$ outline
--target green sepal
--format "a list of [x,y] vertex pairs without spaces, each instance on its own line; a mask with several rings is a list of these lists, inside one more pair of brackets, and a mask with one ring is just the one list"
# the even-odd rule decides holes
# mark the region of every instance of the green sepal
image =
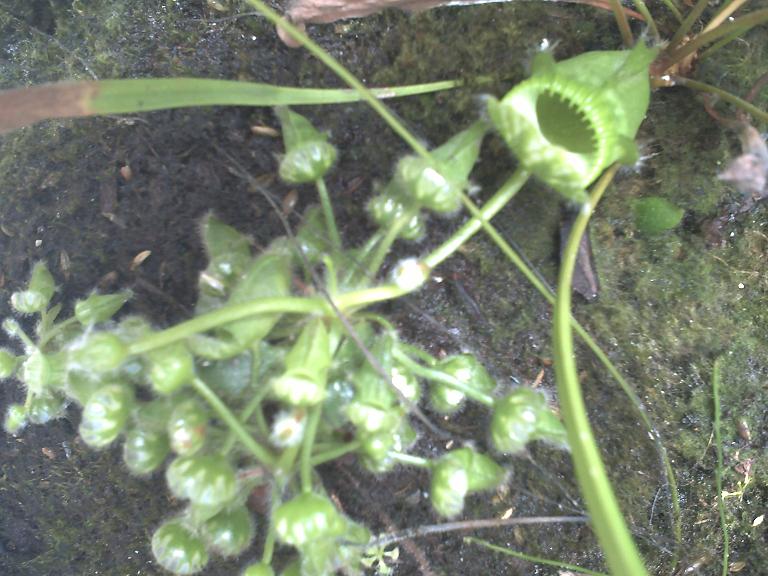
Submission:
[[566,432],[559,420],[552,411],[548,408],[546,398],[543,394],[529,388],[518,388],[507,396],[496,401],[493,410],[491,422],[491,439],[496,449],[505,453],[514,453],[522,451],[527,443],[534,440],[548,440],[563,448],[567,448]]
[[67,405],[66,400],[53,393],[47,392],[40,394],[34,394],[31,399],[27,401],[26,413],[27,417],[31,423],[41,425],[63,416]]
[[478,158],[482,141],[490,126],[484,121],[477,121],[466,129],[456,134],[443,144],[431,152],[433,158],[442,163],[444,174],[453,181],[464,184],[467,180]]
[[483,454],[476,452],[469,448],[461,448],[452,451],[443,456],[441,461],[449,462],[453,465],[462,467],[468,473],[468,493],[472,493],[497,488],[504,480],[506,476],[505,470],[491,458]]
[[200,274],[199,285],[202,292],[211,296],[225,296],[231,286],[234,279],[244,271],[251,259],[251,243],[249,238],[232,227],[224,223],[210,213],[203,217],[200,227],[203,243],[208,259],[208,265],[205,271]]
[[110,332],[94,332],[87,337],[84,343],[70,349],[70,360],[73,365],[81,369],[102,373],[117,369],[128,356],[128,347],[119,336]]
[[125,291],[109,294],[92,294],[85,299],[76,302],[74,310],[74,314],[80,324],[84,326],[88,326],[109,320],[115,315],[126,302],[132,298],[133,293],[130,289]]
[[168,571],[178,575],[189,575],[198,573],[206,566],[209,560],[208,553],[202,539],[197,536],[180,520],[176,519],[164,523],[156,530],[152,537],[151,545],[153,553],[159,564]]
[[6,349],[0,348],[0,379],[5,379],[13,376],[20,361],[20,359]]
[[184,456],[192,455],[200,449],[205,443],[209,418],[208,413],[197,400],[191,398],[178,403],[173,409],[167,422],[167,433],[171,448],[175,453]]
[[327,136],[316,130],[306,118],[286,107],[276,107],[275,112],[281,123],[282,133],[286,154],[280,164],[279,172],[281,179],[288,183],[297,184],[311,182],[323,177],[335,162],[337,153],[335,148],[327,142]]
[[430,490],[430,500],[434,508],[441,516],[454,517],[460,514],[463,510],[465,497],[468,491],[469,480],[467,471],[460,466],[456,466],[452,462],[440,460],[435,466],[432,471]]
[[444,516],[451,517],[460,514],[463,509],[465,497],[469,494],[498,487],[504,480],[506,476],[505,470],[492,459],[469,448],[461,448],[450,452],[441,457],[433,467],[430,495],[433,506],[437,512]]
[[194,505],[211,508],[222,507],[232,501],[237,493],[237,482],[235,472],[228,460],[223,455],[213,454],[202,455],[198,454],[190,456],[182,456],[175,459],[168,467],[166,473],[166,479],[169,489],[176,497],[190,500]]
[[[320,206],[315,205],[311,205],[304,212],[301,223],[296,232],[295,237],[299,249],[303,255],[310,264],[316,264],[328,250],[329,243],[325,225],[324,216]],[[298,264],[304,264],[300,260]]]
[[277,507],[273,513],[272,518],[277,538],[281,542],[300,548],[308,544],[314,543],[320,540],[335,538],[344,534],[346,523],[344,518],[328,498],[312,492],[301,494]]
[[194,376],[194,360],[192,355],[185,344],[181,342],[175,343],[152,351],[147,354],[149,362],[149,378],[154,391],[162,395],[169,395],[191,382]]
[[[367,210],[371,218],[381,229],[386,230],[403,217],[407,210],[411,210],[397,194],[397,189],[394,185],[390,184],[379,194],[373,197],[367,204]],[[423,237],[426,231],[425,217],[415,210],[410,219],[401,229],[398,234],[398,238],[417,241]]]
[[130,473],[140,476],[149,474],[158,469],[169,453],[169,442],[166,433],[136,428],[127,433],[123,445],[123,460]]
[[103,386],[93,393],[84,406],[79,428],[79,432],[84,442],[94,448],[100,448],[108,445],[116,439],[122,431],[127,423],[134,400],[133,388],[121,383],[111,383]]
[[246,549],[253,540],[255,533],[255,526],[251,514],[245,506],[241,505],[223,510],[205,522],[201,527],[201,534],[209,549],[224,557],[236,556]]
[[11,306],[17,311],[21,313],[27,314],[43,312],[49,304],[55,290],[55,283],[52,276],[44,262],[40,261],[35,264],[31,272],[30,279],[24,291],[14,292],[11,296]]
[[308,406],[317,404],[324,399],[327,381],[327,377],[331,362],[331,355],[329,335],[323,319],[317,318],[310,321],[302,330],[298,338],[285,358],[285,372],[279,377],[272,381],[272,392],[279,399],[292,405]]
[[[470,354],[460,354],[445,358],[436,365],[435,369],[441,371],[464,384],[464,385],[486,395],[492,393],[496,386],[496,383],[476,357]],[[430,387],[430,400],[434,409],[443,414],[453,414],[459,409],[467,396],[464,392],[441,382],[431,382]]]
[[418,156],[406,156],[399,161],[395,171],[393,182],[401,195],[422,207],[440,213],[446,213],[455,212],[460,207],[463,182],[454,180],[443,163],[432,163]]
[[54,370],[51,364],[51,359],[49,355],[45,355],[39,349],[33,349],[21,365],[20,376],[21,380],[32,393],[41,394],[50,386],[53,381],[53,376]]
[[[233,287],[228,304],[240,304],[266,298],[286,296],[290,295],[290,277],[291,273],[290,264],[291,260],[290,253],[281,247],[277,247],[267,251],[254,260],[246,269]],[[227,324],[221,331],[231,337],[239,346],[239,352],[255,341],[261,339],[268,334],[279,319],[280,314],[262,314]]]
[[7,433],[12,435],[16,435],[21,432],[28,422],[27,415],[27,410],[23,404],[16,403],[8,406],[4,420],[4,428]]

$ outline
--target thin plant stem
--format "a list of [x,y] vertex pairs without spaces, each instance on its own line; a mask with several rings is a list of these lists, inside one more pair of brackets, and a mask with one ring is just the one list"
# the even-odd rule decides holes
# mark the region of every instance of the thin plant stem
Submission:
[[552,560],[520,552],[499,546],[493,544],[484,540],[472,537],[465,537],[464,542],[478,545],[509,556],[527,561],[531,563],[556,567],[562,570],[584,574],[591,576],[609,576],[604,573],[584,568],[571,564],[556,560]]
[[715,472],[715,479],[720,520],[723,541],[722,564],[722,576],[728,576],[729,560],[729,536],[727,523],[725,502],[723,496],[722,479],[723,481],[723,454],[721,432],[721,410],[720,395],[719,391],[721,379],[720,372],[720,360],[719,358],[714,361],[712,380],[713,408],[714,412],[713,431],[717,460],[717,464]]
[[206,313],[161,331],[150,334],[141,338],[129,345],[129,354],[134,355],[143,354],[166,346],[223,325],[252,316],[263,314],[286,313],[313,314],[311,313],[329,314],[327,303],[320,298],[278,297],[261,299],[234,305],[227,305],[211,312]]
[[678,46],[688,34],[693,26],[698,20],[701,15],[708,5],[708,0],[698,0],[698,1],[687,15],[673,36],[669,43],[669,47],[674,48]]
[[401,351],[396,347],[392,352],[394,358],[410,371],[417,375],[429,380],[441,383],[451,388],[461,392],[473,400],[488,407],[492,407],[495,403],[493,397],[480,391],[464,382],[445,373],[434,369],[425,367],[412,359]]
[[414,206],[406,209],[401,216],[394,221],[387,230],[385,235],[377,247],[367,267],[367,278],[375,278],[379,271],[388,253],[401,231],[418,212],[418,207]]
[[[696,36],[691,41],[672,49],[667,55],[667,59],[669,63],[668,68],[681,61],[704,46],[731,34],[735,32],[744,33],[754,27],[768,22],[768,8],[754,11],[746,15],[721,25],[714,29]],[[670,44],[670,46],[675,46],[675,44]]]
[[432,464],[430,460],[410,454],[392,451],[387,453],[387,456],[393,460],[401,464],[422,468],[430,468]]
[[289,36],[301,44],[312,54],[349,86],[358,92],[363,100],[367,102],[379,115],[417,154],[425,159],[430,160],[431,156],[427,149],[389,110],[383,103],[337,60],[313,41],[304,33],[260,0],[244,0],[257,10],[268,20],[273,24],[280,27]]
[[591,517],[591,521],[612,573],[623,576],[645,576],[647,571],[625,522],[599,452],[589,421],[581,389],[575,357],[571,320],[571,297],[573,273],[580,243],[594,208],[616,172],[618,166],[613,166],[601,178],[595,186],[588,202],[583,205],[575,221],[563,253],[558,282],[553,321],[553,346],[557,386],[563,420],[567,431],[578,483]]
[[237,437],[244,446],[254,457],[258,462],[270,470],[274,470],[277,461],[274,455],[268,450],[255,441],[251,435],[247,432],[242,424],[227,406],[205,382],[199,378],[192,379],[192,386],[195,390],[212,408],[217,415]]
[[[239,421],[244,425],[261,404],[264,399],[269,392],[269,387],[263,386],[252,396],[248,403],[241,411],[239,415]],[[226,454],[231,450],[237,439],[237,437],[233,430],[230,430],[221,447],[221,452]],[[258,423],[259,431],[263,434],[268,434],[265,424],[262,417]]]
[[727,2],[722,6],[720,10],[707,25],[703,30],[704,33],[714,29],[724,22],[737,10],[743,5],[747,3],[750,0],[733,0],[728,2]]
[[302,490],[305,493],[312,492],[312,461],[311,463],[312,450],[322,411],[322,404],[310,408],[308,419],[305,429],[301,447],[300,466],[300,475]]
[[678,7],[673,0],[662,0],[662,2],[672,13],[678,22],[682,22],[683,17]]
[[620,0],[608,0],[609,5],[610,5],[623,40],[624,46],[629,49],[634,43],[634,38],[628,22],[626,14]]
[[432,525],[427,525],[402,530],[394,533],[386,534],[380,536],[368,544],[370,546],[385,547],[405,540],[437,534],[441,534],[453,532],[498,528],[508,526],[571,523],[584,523],[590,520],[585,516],[541,516],[539,517],[515,517],[504,519],[491,518],[450,522]]
[[653,18],[644,1],[645,0],[634,0],[634,4],[638,12],[642,15],[652,34],[657,43],[659,43],[661,39],[660,34],[654,19]]
[[518,193],[529,179],[529,173],[522,168],[518,168],[515,172],[481,208],[476,208],[477,214],[473,214],[472,218],[468,221],[447,240],[423,259],[422,263],[431,269],[436,267],[459,249],[463,244],[483,227],[483,222],[488,222]]
[[691,88],[702,92],[714,94],[722,100],[727,102],[735,106],[757,118],[768,123],[768,112],[762,110],[749,102],[715,86],[698,81],[683,77],[673,76],[672,79],[676,84]]
[[323,178],[319,178],[315,183],[323,212],[326,226],[331,242],[331,251],[334,255],[338,255],[341,251],[342,245],[341,239],[335,218],[331,201],[325,182]]
[[349,453],[354,452],[359,449],[361,444],[359,440],[355,440],[334,448],[324,450],[313,455],[310,460],[311,466],[318,466],[324,463],[335,460]]
[[729,35],[719,40],[698,54],[698,62],[701,63],[723,47],[742,36],[742,30],[736,30]]

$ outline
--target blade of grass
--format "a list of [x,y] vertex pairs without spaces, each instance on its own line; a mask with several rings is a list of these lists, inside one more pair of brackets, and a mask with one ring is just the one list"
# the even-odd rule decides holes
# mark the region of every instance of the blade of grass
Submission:
[[[112,80],[47,84],[4,91],[0,92],[0,133],[5,132],[46,119],[95,115],[132,113],[185,107],[219,105],[263,106],[329,104],[361,101],[363,98],[358,91],[351,89],[328,89],[288,87],[259,83],[224,80],[180,77],[172,78]],[[408,86],[375,88],[370,90],[371,95],[378,99],[401,97],[447,90],[460,86],[462,81],[449,80]]]
[[713,431],[717,460],[717,464],[715,474],[716,490],[723,542],[722,563],[722,576],[728,576],[729,552],[729,536],[727,524],[725,504],[723,496],[722,482],[723,474],[723,456],[721,432],[721,410],[719,390],[720,384],[720,360],[719,358],[714,361],[712,380],[713,407],[714,413]]
[[590,576],[608,576],[607,574],[580,567],[572,564],[531,555],[498,546],[484,540],[473,537],[465,537],[464,542],[481,546],[500,553],[530,562],[534,564],[538,564],[555,567],[560,569],[587,575]]

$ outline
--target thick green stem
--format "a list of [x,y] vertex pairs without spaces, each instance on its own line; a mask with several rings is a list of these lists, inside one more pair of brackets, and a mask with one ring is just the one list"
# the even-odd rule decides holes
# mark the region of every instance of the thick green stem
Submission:
[[589,511],[592,524],[605,555],[612,574],[619,576],[646,576],[647,572],[623,517],[600,455],[588,418],[582,394],[575,360],[570,311],[573,272],[581,239],[593,210],[617,170],[613,167],[607,171],[597,184],[588,202],[584,204],[574,224],[563,254],[558,282],[553,322],[553,341],[557,386],[562,415],[568,434],[577,480]]
[[325,182],[323,178],[320,178],[315,182],[323,212],[327,231],[330,237],[332,248],[332,252],[335,256],[340,253],[342,246],[341,238],[338,229],[334,215],[333,208]]
[[318,466],[324,463],[335,460],[349,453],[354,452],[359,449],[361,444],[360,441],[355,440],[330,449],[326,449],[313,455],[310,460],[311,466]]
[[518,168],[515,172],[489,200],[479,209],[475,207],[477,214],[473,213],[472,218],[467,222],[439,247],[431,252],[423,261],[426,266],[432,269],[448,258],[476,233],[483,227],[483,222],[488,222],[510,201],[525,184],[529,177],[529,173],[522,168]]
[[228,305],[208,313],[196,317],[166,329],[141,338],[129,346],[129,354],[134,355],[143,354],[166,346],[231,322],[259,314],[290,313],[308,314],[317,313],[329,315],[330,311],[327,302],[320,298],[276,297],[256,300],[242,304]]
[[217,415],[237,437],[249,452],[253,455],[256,460],[267,468],[273,470],[277,462],[276,458],[272,453],[255,441],[251,435],[246,431],[242,424],[226,405],[204,381],[198,378],[194,378],[192,382],[193,387],[205,400],[212,408]]
[[631,48],[634,44],[634,38],[631,31],[626,14],[620,0],[608,0],[614,15],[618,27],[622,37],[625,48]]
[[725,504],[723,496],[722,482],[723,474],[723,456],[721,432],[721,410],[719,389],[720,385],[720,360],[719,358],[714,361],[712,380],[713,404],[714,416],[713,431],[717,461],[715,476],[718,506],[723,540],[722,565],[722,576],[727,576],[729,569],[729,537],[726,514]]
[[750,103],[726,91],[714,86],[701,82],[687,78],[674,76],[672,79],[676,85],[681,85],[702,92],[714,94],[722,100],[727,102],[737,107],[755,117],[765,122],[768,122],[768,112],[764,111]]
[[322,404],[310,408],[307,424],[305,429],[301,447],[300,474],[302,491],[308,493],[312,491],[312,450],[322,411]]

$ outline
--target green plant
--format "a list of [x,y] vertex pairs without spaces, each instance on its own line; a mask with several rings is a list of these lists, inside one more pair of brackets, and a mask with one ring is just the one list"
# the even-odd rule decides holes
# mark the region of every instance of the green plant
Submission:
[[[444,517],[459,514],[468,495],[497,487],[505,479],[504,469],[490,457],[463,447],[429,461],[408,453],[416,437],[408,418],[416,413],[423,383],[430,382],[430,401],[439,411],[452,412],[464,401],[480,402],[493,412],[493,441],[498,452],[519,452],[531,440],[546,440],[566,448],[564,429],[540,393],[530,391],[496,399],[496,383],[473,356],[464,354],[438,360],[403,342],[385,319],[364,310],[371,304],[400,295],[424,282],[424,267],[409,261],[396,268],[394,285],[377,285],[376,272],[399,232],[407,234],[411,220],[424,218],[424,210],[455,210],[487,128],[479,122],[435,150],[435,156],[453,160],[448,168],[403,160],[380,200],[404,205],[394,216],[382,214],[373,200],[371,210],[384,224],[362,248],[346,249],[341,242],[329,202],[323,202],[320,236],[311,215],[294,236],[278,238],[260,254],[252,255],[247,237],[209,215],[201,225],[209,262],[203,273],[196,317],[161,331],[135,315],[113,320],[131,294],[94,294],[76,303],[74,316],[60,320],[61,305],[52,305],[55,285],[44,264],[37,263],[25,290],[14,293],[11,303],[19,313],[39,315],[35,336],[28,336],[13,318],[4,322],[5,331],[24,345],[21,357],[5,352],[6,377],[14,375],[27,387],[27,402],[9,408],[4,426],[9,433],[20,434],[26,422],[44,423],[58,416],[70,401],[83,406],[79,434],[91,448],[105,448],[122,438],[124,462],[133,474],[145,475],[161,468],[169,454],[173,456],[164,473],[169,491],[187,507],[154,531],[152,550],[160,565],[177,574],[195,574],[207,564],[210,555],[235,556],[249,545],[254,536],[253,519],[243,504],[251,490],[263,484],[272,495],[272,514],[259,520],[270,527],[261,567],[269,566],[275,543],[295,547],[304,574],[327,574],[340,567],[356,571],[371,539],[369,531],[346,517],[326,495],[314,466],[354,451],[369,470],[382,473],[396,465],[414,465],[432,470],[432,505]],[[279,109],[287,149],[280,168],[284,179],[317,183],[323,201],[322,179],[336,152],[298,113]],[[315,284],[318,296],[296,296],[289,287],[293,275]],[[247,373],[231,369],[233,359],[246,359],[253,368]],[[541,423],[523,431],[529,410]],[[350,257],[360,266],[349,269]]]

